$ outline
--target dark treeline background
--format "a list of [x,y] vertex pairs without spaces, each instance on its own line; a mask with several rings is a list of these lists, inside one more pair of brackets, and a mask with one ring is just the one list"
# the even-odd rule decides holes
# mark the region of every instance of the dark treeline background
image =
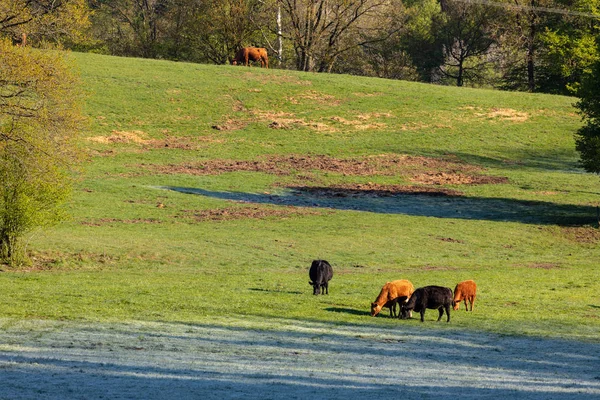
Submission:
[[[67,48],[117,55],[222,64],[229,63],[237,49],[247,45],[268,48],[271,67],[320,72],[341,73],[463,86],[483,86],[510,90],[570,94],[577,90],[581,78],[599,57],[597,42],[600,32],[600,0],[247,0],[2,0],[5,6],[0,5],[0,33],[18,39],[23,31],[28,34],[29,43],[59,42]],[[31,9],[29,21],[16,24],[6,17],[14,10],[9,5],[22,3]],[[70,31],[44,28],[43,18],[62,8],[63,25],[70,26]]]

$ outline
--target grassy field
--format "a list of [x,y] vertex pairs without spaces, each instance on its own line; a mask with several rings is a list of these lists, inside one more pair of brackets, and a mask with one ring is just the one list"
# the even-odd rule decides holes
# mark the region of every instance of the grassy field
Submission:
[[[387,309],[376,319],[368,315],[369,305],[386,281],[407,278],[417,287],[434,284],[452,287],[463,279],[476,279],[480,290],[474,313],[454,312],[450,324],[434,323],[436,311],[428,311],[423,328],[551,337],[597,341],[600,333],[600,286],[597,269],[600,235],[597,227],[598,177],[578,170],[573,135],[581,123],[573,105],[575,98],[447,87],[377,79],[228,66],[210,66],[73,53],[89,96],[85,109],[92,123],[81,142],[90,155],[69,207],[73,219],[50,230],[35,232],[28,244],[35,257],[35,268],[0,273],[0,315],[8,321],[25,319],[72,320],[109,322],[144,321],[199,323],[245,319],[256,324],[283,319],[383,327],[420,326],[418,320],[400,321],[387,318]],[[307,272],[312,259],[326,258],[335,268],[329,296],[313,297]]]

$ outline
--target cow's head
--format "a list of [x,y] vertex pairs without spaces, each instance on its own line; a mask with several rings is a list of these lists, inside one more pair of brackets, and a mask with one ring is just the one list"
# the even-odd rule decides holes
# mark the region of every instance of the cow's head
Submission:
[[313,282],[309,281],[309,284],[313,286],[313,295],[319,295],[320,293],[320,284]]
[[452,302],[453,310],[457,311],[458,309],[459,311],[460,301],[457,301],[453,300]]
[[371,302],[371,316],[375,316],[381,311],[382,307],[383,306],[376,304],[378,303],[373,302],[372,304]]

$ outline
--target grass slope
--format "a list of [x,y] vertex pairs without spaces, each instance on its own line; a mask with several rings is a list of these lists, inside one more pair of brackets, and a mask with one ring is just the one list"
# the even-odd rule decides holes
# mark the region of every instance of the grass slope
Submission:
[[[70,206],[72,220],[48,231],[36,232],[28,245],[36,254],[36,269],[0,273],[0,315],[9,319],[53,319],[111,321],[203,322],[234,315],[252,321],[281,318],[333,323],[387,326],[418,325],[417,320],[405,321],[368,317],[369,304],[387,280],[406,278],[418,286],[437,284],[452,287],[463,279],[475,279],[480,287],[474,313],[454,312],[450,325],[433,324],[435,311],[428,311],[424,328],[463,330],[597,340],[600,329],[600,289],[596,269],[600,236],[595,227],[599,178],[578,171],[573,135],[580,125],[573,98],[438,86],[368,78],[225,66],[212,66],[73,53],[90,96],[85,110],[93,123],[81,142],[91,154]],[[335,268],[330,295],[314,297],[306,280],[309,263],[316,258],[328,259]],[[420,190],[434,191],[437,195],[398,194]],[[474,177],[482,184],[467,184]]]

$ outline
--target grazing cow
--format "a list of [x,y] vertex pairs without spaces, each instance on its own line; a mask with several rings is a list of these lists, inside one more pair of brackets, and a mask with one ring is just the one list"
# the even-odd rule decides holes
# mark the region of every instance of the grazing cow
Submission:
[[420,312],[421,322],[424,322],[425,311],[427,308],[432,309],[438,309],[439,313],[438,322],[441,319],[445,309],[447,316],[447,322],[450,322],[450,310],[453,297],[452,290],[449,288],[437,286],[428,286],[416,289],[412,295],[405,304],[401,306],[402,319],[405,319],[409,317],[412,310]]
[[309,272],[310,279],[309,284],[313,286],[313,295],[328,294],[328,283],[332,278],[333,274],[333,270],[331,266],[327,261],[323,260],[314,260],[311,265]]
[[371,316],[376,316],[384,306],[390,309],[390,317],[396,317],[396,307],[398,302],[403,303],[409,298],[414,291],[414,286],[410,281],[403,279],[386,283],[382,288],[377,298],[371,305]]
[[475,282],[472,280],[467,280],[461,282],[457,284],[454,290],[453,305],[453,310],[459,310],[460,301],[464,301],[466,311],[469,311],[467,300],[470,304],[470,311],[474,311],[473,310],[473,305],[475,300],[477,287]]
[[252,62],[259,61],[262,67],[268,68],[268,56],[266,48],[246,47],[241,49],[236,53],[235,58],[231,61],[232,65],[237,65],[243,62],[243,65],[250,66],[250,61]]

